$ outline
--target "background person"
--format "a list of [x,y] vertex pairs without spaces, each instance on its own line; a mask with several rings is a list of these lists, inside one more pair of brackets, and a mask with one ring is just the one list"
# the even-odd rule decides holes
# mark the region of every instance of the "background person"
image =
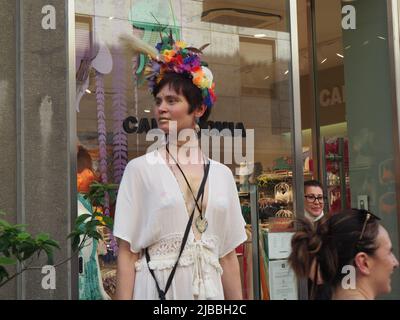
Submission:
[[[391,290],[391,276],[395,268],[399,267],[399,263],[392,251],[392,244],[386,229],[379,224],[379,218],[366,210],[350,209],[324,219],[318,224],[314,225],[307,219],[298,219],[298,230],[292,238],[292,252],[289,261],[297,277],[307,277],[314,272],[314,283],[319,276],[323,282],[330,287],[333,300],[371,300],[382,294],[388,294]],[[355,287],[349,288],[343,285],[343,279],[350,274],[342,269],[346,266],[354,267]]]
[[305,213],[305,217],[309,219],[310,221],[315,222],[319,221],[324,215],[324,210],[323,212],[324,207],[325,199],[321,183],[315,180],[309,180],[304,183],[304,192],[305,200],[304,205]]
[[[105,242],[91,238],[86,240],[85,245],[79,252],[79,258],[81,262],[81,269],[79,275],[79,300],[109,300],[110,296],[104,290],[102,277],[99,263],[98,254],[106,255],[107,251]],[[93,209],[91,204],[88,200],[84,198],[84,194],[89,192],[90,184],[97,180],[95,173],[93,172],[92,159],[88,151],[82,146],[78,146],[77,159],[77,167],[78,171],[77,176],[78,204],[77,203],[78,215],[87,214],[93,215]]]

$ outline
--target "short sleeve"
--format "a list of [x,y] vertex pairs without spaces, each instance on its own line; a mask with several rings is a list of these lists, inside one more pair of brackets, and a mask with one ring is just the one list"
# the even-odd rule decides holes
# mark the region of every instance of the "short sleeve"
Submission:
[[226,221],[224,235],[223,240],[220,246],[220,253],[219,258],[222,258],[235,249],[241,244],[247,240],[247,237],[245,228],[246,224],[242,214],[241,209],[240,203],[236,186],[233,176],[230,170],[228,168],[229,172],[228,185],[227,192],[228,192],[227,196],[230,202],[228,210],[226,214]]
[[138,174],[138,170],[133,162],[130,162],[127,166],[124,172],[119,188],[117,197],[115,214],[114,219],[114,227],[113,232],[114,236],[130,243],[131,252],[138,253],[143,249],[140,247],[141,231],[143,232],[144,217],[141,213],[142,203],[142,188],[140,187],[142,184],[140,174]]

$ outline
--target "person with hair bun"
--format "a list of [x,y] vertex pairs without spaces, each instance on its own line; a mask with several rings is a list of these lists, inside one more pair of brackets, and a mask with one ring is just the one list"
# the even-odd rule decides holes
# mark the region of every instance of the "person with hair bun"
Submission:
[[[349,209],[328,218],[323,218],[320,223],[314,225],[307,219],[297,219],[297,230],[292,239],[292,251],[288,261],[298,277],[306,278],[311,275],[314,284],[323,283],[331,289],[331,296],[333,300],[372,300],[380,295],[390,293],[391,289],[391,275],[399,263],[392,251],[392,245],[387,231],[379,222],[379,218],[369,211],[356,209]],[[353,282],[348,280],[353,274],[355,278]],[[310,297],[313,299],[314,292]]]

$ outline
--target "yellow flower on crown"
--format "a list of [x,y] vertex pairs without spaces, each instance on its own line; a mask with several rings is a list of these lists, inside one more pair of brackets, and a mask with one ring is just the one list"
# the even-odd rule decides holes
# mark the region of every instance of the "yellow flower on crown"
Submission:
[[164,59],[166,63],[167,61],[167,63],[171,61],[171,59],[175,56],[176,52],[173,50],[164,50],[163,53]]
[[175,44],[178,48],[186,48],[187,46],[186,42],[182,41],[176,41]]

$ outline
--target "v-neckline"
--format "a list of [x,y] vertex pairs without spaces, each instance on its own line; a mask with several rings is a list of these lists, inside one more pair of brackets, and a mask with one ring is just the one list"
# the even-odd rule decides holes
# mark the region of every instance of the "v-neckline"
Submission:
[[[164,158],[161,154],[159,150],[157,149],[156,151],[159,157],[162,161],[166,168],[169,173],[168,174],[173,181],[180,195],[179,197],[183,206],[186,217],[188,219],[190,218],[190,214],[189,214],[183,194],[177,179],[176,177],[169,166]],[[211,177],[212,177],[211,173],[212,165],[211,167],[212,160],[209,158],[206,159],[210,162],[209,173],[208,175],[205,188],[207,188],[207,195],[206,208],[203,216],[205,217],[206,219],[209,208],[211,195]],[[197,239],[194,231],[195,226],[192,221],[192,225],[190,229],[191,230],[190,234],[192,235],[192,239],[195,241],[200,241],[203,239],[203,235],[207,232],[208,228],[202,233],[198,232],[200,233],[200,237],[201,238]],[[195,219],[192,220],[195,221]]]

